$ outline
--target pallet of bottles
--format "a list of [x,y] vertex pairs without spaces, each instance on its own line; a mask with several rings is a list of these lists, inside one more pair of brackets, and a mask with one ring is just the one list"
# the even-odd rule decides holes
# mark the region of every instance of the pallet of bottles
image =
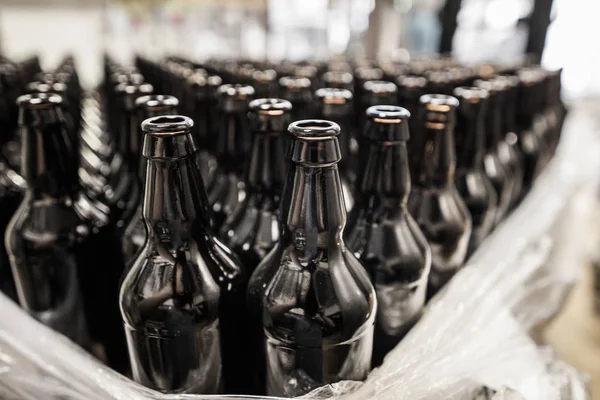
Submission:
[[559,142],[566,111],[560,97],[560,72],[535,67],[463,66],[448,57],[422,58],[406,64],[342,61],[269,64],[243,61],[209,61],[200,65],[176,58],[154,61],[138,57],[134,66],[122,66],[106,58],[104,83],[94,92],[82,91],[72,57],[64,60],[54,71],[42,72],[35,58],[20,63],[4,62],[0,71],[4,134],[0,164],[5,242],[0,263],[2,290],[34,318],[62,334],[118,372],[160,393],[243,394],[295,397],[340,381],[363,381],[419,322],[428,302],[453,278],[496,228],[517,209],[552,158]]

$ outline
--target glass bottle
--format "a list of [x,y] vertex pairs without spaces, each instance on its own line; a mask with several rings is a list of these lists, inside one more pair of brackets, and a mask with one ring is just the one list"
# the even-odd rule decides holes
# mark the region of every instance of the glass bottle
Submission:
[[353,111],[353,97],[351,92],[345,89],[327,88],[323,88],[316,91],[315,96],[319,102],[316,117],[334,122],[339,125],[342,132],[338,138],[342,157],[338,165],[343,190],[346,209],[351,210],[354,204],[353,188],[353,184],[356,180],[356,168],[352,167],[356,161],[351,152],[351,143],[350,132],[352,131]]
[[257,98],[275,98],[278,93],[278,89],[277,74],[274,69],[256,69],[252,75],[252,79],[251,84],[255,89]]
[[502,83],[497,80],[476,80],[474,84],[477,87],[486,90],[489,94],[488,105],[485,118],[486,146],[486,153],[484,159],[484,165],[486,173],[493,185],[498,197],[498,202],[495,219],[495,225],[499,224],[508,213],[516,182],[509,164],[504,160],[500,158],[499,152],[500,144],[504,139],[502,131],[502,105],[503,87]]
[[217,146],[217,159],[219,170],[212,185],[208,190],[209,201],[212,205],[214,229],[218,232],[225,220],[245,197],[244,178],[244,169],[251,145],[247,119],[248,104],[253,99],[254,90],[251,86],[226,84],[221,86],[218,91],[219,111]]
[[142,128],[145,133],[143,153],[147,165],[143,212],[149,237],[122,284],[120,295],[121,312],[126,331],[133,376],[137,382],[162,392],[197,393],[218,393],[223,389],[222,364],[231,366],[229,370],[223,370],[225,380],[243,357],[244,341],[240,334],[244,328],[243,295],[246,282],[245,275],[236,257],[212,234],[207,199],[197,161],[198,148],[192,134],[193,120],[182,116],[159,116],[143,121]]
[[535,133],[533,123],[536,112],[536,97],[540,95],[537,89],[541,78],[539,71],[532,69],[523,69],[518,72],[518,77],[520,81],[517,110],[517,132],[519,147],[523,157],[524,173],[524,193],[529,190],[535,179],[541,170],[541,158],[546,151],[544,144]]
[[192,106],[193,110],[190,115],[194,118],[194,133],[200,148],[199,160],[203,179],[207,188],[210,188],[215,178],[217,171],[216,149],[214,136],[217,131],[216,115],[218,114],[217,99],[217,89],[222,85],[222,79],[216,75],[208,75],[201,72],[197,72],[188,78],[188,84],[192,93]]
[[472,221],[472,232],[469,244],[468,255],[471,255],[492,230],[494,226],[498,198],[493,185],[485,172],[484,163],[485,147],[485,114],[489,93],[483,89],[472,87],[459,87],[454,90],[454,94],[460,103],[457,114],[457,120],[455,132],[457,155],[457,164],[455,176],[456,187],[471,215]]
[[517,144],[518,138],[516,133],[515,118],[519,81],[517,77],[513,75],[503,75],[495,77],[503,86],[503,101],[500,122],[503,140],[499,142],[498,152],[500,159],[510,170],[514,179],[514,184],[511,196],[511,207],[517,203],[521,196],[523,186],[524,172],[522,157]]
[[74,152],[62,115],[62,98],[56,94],[39,93],[19,97],[19,123],[22,139],[22,174],[28,185],[22,202],[6,230],[5,242],[21,306],[37,319],[81,345],[87,347],[90,343],[84,314],[82,290],[78,276],[78,260],[74,253],[78,240],[83,240],[90,227],[80,217],[76,204],[78,183]]
[[[148,84],[135,85],[131,84],[120,84],[116,87],[117,99],[117,151],[123,159],[123,167],[120,172],[121,180],[118,187],[113,191],[117,194],[108,203],[113,209],[117,209],[116,227],[122,232],[130,220],[138,206],[141,193],[139,182],[139,171],[141,148],[141,140],[136,113],[135,102],[139,97],[153,93],[153,87]],[[129,182],[125,186],[123,182]]]
[[373,366],[380,366],[385,355],[392,350],[419,318],[425,303],[427,285],[432,259],[431,249],[420,228],[407,209],[407,202],[411,188],[407,147],[410,114],[406,109],[395,106],[374,106],[367,110],[367,125],[363,134],[366,157],[360,165],[361,177],[357,184],[356,206],[349,215],[345,237],[348,247],[365,266],[375,287],[378,303],[373,355]]
[[259,263],[276,244],[280,236],[277,220],[281,195],[285,180],[286,162],[283,136],[290,121],[291,103],[281,99],[269,98],[250,101],[248,115],[251,134],[253,138],[252,146],[247,164],[245,177],[246,197],[238,205],[224,223],[221,236],[226,244],[240,257],[247,272],[251,274]]
[[456,151],[454,137],[454,130],[458,100],[452,96],[433,94],[421,96],[419,116],[422,126],[413,148],[421,157],[411,159],[414,163],[411,167],[417,180],[414,184],[409,200],[409,210],[421,228],[432,249],[432,267],[429,280],[428,297],[434,295],[459,269],[465,261],[472,227],[470,214],[454,183],[454,175],[456,167]]
[[[146,228],[143,217],[142,202],[140,202],[135,213],[129,222],[125,229],[123,237],[123,251],[126,267],[126,271],[130,264],[134,261],[136,255],[145,243],[147,236]],[[138,98],[135,103],[136,107],[137,125],[141,128],[141,123],[147,119],[156,116],[177,114],[177,108],[179,104],[178,99],[172,96],[164,95],[146,95]],[[141,188],[145,183],[145,160],[141,157],[141,165],[138,171]],[[139,135],[143,138],[143,132]]]
[[290,165],[281,203],[281,240],[254,272],[270,280],[254,283],[263,293],[262,302],[266,355],[266,378],[267,394],[271,396],[298,396],[325,384],[345,380],[364,380],[370,370],[376,302],[375,291],[363,266],[345,246],[343,236],[346,214],[337,166],[341,155],[337,137],[341,131],[337,124],[322,120],[305,120],[292,123],[288,129],[292,137],[289,151]]

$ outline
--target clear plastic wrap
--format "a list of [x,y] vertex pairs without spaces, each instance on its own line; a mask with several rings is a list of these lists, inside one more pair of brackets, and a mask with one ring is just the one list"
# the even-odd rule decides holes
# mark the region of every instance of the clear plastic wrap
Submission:
[[[571,368],[555,359],[551,352],[539,348],[528,333],[556,313],[579,274],[579,269],[590,257],[589,237],[593,237],[589,222],[595,209],[594,193],[600,150],[599,140],[589,120],[578,118],[567,129],[557,155],[520,206],[486,241],[474,255],[466,267],[432,300],[423,317],[402,342],[389,354],[381,367],[373,371],[365,382],[341,382],[318,389],[303,397],[310,399],[341,397],[348,400],[383,399],[431,400],[438,399],[550,400],[559,399],[583,400],[588,398],[584,380]],[[62,337],[34,320],[4,296],[0,298],[0,399],[209,399],[234,398],[229,396],[163,395],[142,387],[112,371]],[[494,395],[481,395],[483,386]]]

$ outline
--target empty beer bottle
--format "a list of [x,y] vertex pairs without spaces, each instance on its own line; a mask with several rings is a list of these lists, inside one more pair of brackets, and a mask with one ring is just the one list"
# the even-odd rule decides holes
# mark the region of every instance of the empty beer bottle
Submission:
[[507,159],[513,170],[515,177],[515,188],[514,186],[511,202],[511,206],[515,206],[521,197],[523,190],[523,183],[525,174],[525,170],[523,156],[519,147],[519,137],[517,133],[517,120],[516,120],[519,89],[519,78],[514,75],[502,75],[501,77],[504,81],[506,91],[504,95],[504,108],[502,117],[504,138],[504,142],[500,157]]
[[359,168],[361,172],[357,185],[356,206],[349,215],[345,237],[349,248],[365,266],[375,287],[378,303],[373,355],[373,366],[381,365],[384,357],[402,338],[418,319],[425,303],[427,284],[431,263],[431,249],[419,227],[407,209],[407,202],[411,188],[407,147],[409,136],[408,120],[411,116],[406,109],[395,106],[374,106],[367,110],[367,125],[363,134],[362,144],[366,155]]
[[249,105],[249,124],[253,142],[246,168],[245,182],[246,186],[246,197],[233,211],[224,223],[221,235],[228,246],[239,255],[246,270],[251,274],[259,263],[276,244],[280,236],[277,221],[281,194],[285,180],[286,162],[283,136],[290,121],[291,103],[281,99],[270,98],[253,100]]
[[264,288],[265,282],[253,282],[264,293],[262,301],[266,356],[266,378],[267,394],[274,396],[298,396],[324,384],[342,380],[363,380],[370,371],[370,359],[373,341],[373,327],[376,311],[376,298],[374,289],[362,265],[346,247],[342,238],[346,216],[337,164],[340,159],[340,149],[337,137],[341,131],[337,124],[321,120],[305,120],[292,123],[289,128],[291,135],[290,164],[281,204],[281,240],[254,272],[264,277],[275,271]]
[[[235,370],[244,341],[239,334],[243,328],[243,293],[246,282],[245,275],[233,253],[213,236],[210,227],[209,209],[197,160],[198,148],[192,134],[193,120],[180,116],[160,116],[146,120],[142,125],[145,135],[143,153],[147,167],[143,212],[148,234],[148,239],[121,286],[120,301],[123,320],[127,334],[133,377],[139,383],[162,392],[217,393],[222,390],[222,362]],[[228,371],[224,371],[226,382]]]
[[486,90],[473,87],[459,87],[454,90],[454,94],[460,102],[458,109],[455,133],[457,154],[457,166],[455,176],[456,188],[464,201],[472,217],[472,232],[469,244],[469,256],[476,249],[490,232],[494,226],[498,198],[494,188],[484,170],[485,142],[484,118],[489,94]]
[[194,118],[194,133],[197,141],[201,149],[199,155],[199,160],[203,179],[207,188],[211,187],[217,173],[216,148],[215,144],[216,140],[218,107],[217,102],[217,89],[222,85],[222,79],[216,75],[207,75],[201,72],[197,72],[188,78],[188,83],[190,87],[192,99],[192,111],[190,115]]
[[[154,116],[167,115],[176,115],[179,102],[175,97],[164,95],[149,95],[140,97],[135,101],[136,109],[137,121],[136,125],[141,128],[141,123],[145,120]],[[125,229],[123,237],[123,251],[126,268],[133,262],[135,256],[144,244],[147,236],[142,210],[142,202],[140,202],[135,213],[129,222]],[[140,184],[143,189],[145,181],[145,176],[146,172],[145,165],[145,161],[142,157],[140,167],[138,171],[140,180]],[[143,138],[143,132],[139,135]]]
[[252,76],[251,85],[255,88],[257,98],[273,98],[277,96],[278,91],[277,74],[274,69],[258,69],[253,72]]
[[55,94],[40,93],[19,97],[19,122],[22,139],[22,174],[27,182],[27,189],[21,205],[8,226],[5,239],[13,274],[16,284],[19,302],[32,316],[83,346],[90,344],[84,313],[81,288],[78,276],[80,272],[75,250],[78,241],[84,240],[91,227],[87,220],[82,220],[78,200],[78,182],[74,151],[62,115],[62,98]]
[[355,112],[359,114],[355,114],[356,123],[355,128],[355,135],[358,135],[364,128],[366,121],[366,111],[369,107],[377,105],[396,105],[398,100],[397,95],[397,88],[394,83],[386,81],[367,81],[364,84],[357,99],[358,105]]
[[528,191],[541,170],[541,159],[546,151],[545,145],[535,133],[533,128],[533,123],[536,112],[536,98],[541,95],[537,89],[542,78],[539,70],[529,69],[523,69],[518,72],[518,77],[520,81],[517,111],[517,134],[520,151],[523,157],[524,173],[524,191]]
[[502,105],[503,87],[502,83],[497,80],[477,80],[474,85],[489,92],[488,106],[485,119],[486,145],[486,153],[484,159],[484,165],[486,173],[493,185],[498,197],[498,202],[495,219],[495,224],[500,223],[507,213],[509,209],[516,181],[508,163],[500,158],[499,154],[500,142],[503,141],[502,126]]
[[352,130],[353,97],[351,92],[345,89],[327,88],[323,88],[316,91],[315,96],[319,102],[317,112],[317,117],[337,123],[340,127],[341,133],[338,140],[339,140],[342,158],[338,164],[338,168],[342,182],[342,186],[344,194],[344,199],[347,211],[352,209],[354,202],[353,189],[353,183],[356,178],[356,170],[353,166],[355,159],[351,152],[350,133]]
[[219,170],[212,185],[209,190],[209,200],[212,205],[214,226],[216,231],[220,229],[223,223],[237,206],[239,202],[245,196],[244,181],[244,169],[251,145],[247,119],[248,105],[254,95],[254,90],[251,86],[243,85],[233,85],[227,84],[220,87],[218,91],[219,109],[219,117],[217,137],[217,158]]
[[464,264],[471,232],[471,218],[468,210],[456,189],[454,178],[456,166],[456,154],[454,136],[454,130],[458,100],[452,96],[432,94],[421,96],[421,106],[419,118],[422,126],[413,148],[421,156],[410,159],[415,162],[411,167],[417,180],[414,184],[409,200],[409,210],[421,228],[432,249],[432,266],[429,282],[428,296],[435,294],[458,270]]

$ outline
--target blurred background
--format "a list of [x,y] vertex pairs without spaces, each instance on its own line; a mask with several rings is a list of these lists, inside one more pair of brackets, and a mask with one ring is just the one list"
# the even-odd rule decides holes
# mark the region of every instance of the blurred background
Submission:
[[568,98],[594,97],[600,94],[600,74],[593,73],[600,69],[600,48],[592,38],[600,37],[600,24],[596,23],[600,2],[593,0],[169,0],[0,0],[0,54],[17,60],[33,53],[39,54],[43,69],[54,67],[65,54],[74,53],[83,82],[88,86],[96,85],[101,79],[102,54],[106,52],[121,63],[129,63],[136,52],[151,58],[166,56],[183,56],[197,62],[212,58],[220,59],[239,58],[276,62],[280,60],[327,59],[342,54],[370,59],[385,58],[403,59],[410,54],[450,53],[462,63],[470,64],[486,62],[515,63],[526,57],[550,69],[564,68],[563,79],[564,96]]

